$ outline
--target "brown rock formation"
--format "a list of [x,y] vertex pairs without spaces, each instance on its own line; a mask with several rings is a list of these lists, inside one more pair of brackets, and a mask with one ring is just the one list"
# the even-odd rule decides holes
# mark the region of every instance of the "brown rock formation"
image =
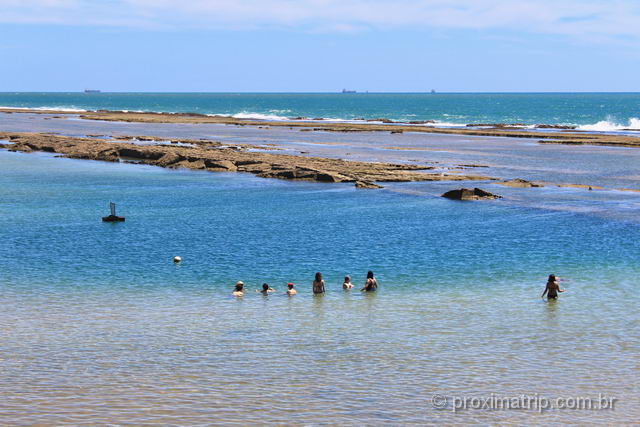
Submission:
[[526,188],[541,187],[545,186],[541,184],[528,181],[518,178],[510,180],[497,183],[499,184],[510,187],[519,188]]
[[0,134],[0,139],[12,139],[13,144],[3,146],[12,151],[43,151],[61,154],[70,158],[110,161],[129,161],[171,168],[186,168],[200,170],[234,172],[249,172],[261,177],[271,178],[325,182],[354,182],[360,188],[380,188],[376,181],[384,182],[491,180],[495,178],[475,175],[452,175],[428,173],[423,172],[433,167],[416,165],[351,161],[338,159],[300,156],[260,152],[253,151],[258,147],[247,145],[229,147],[213,141],[191,140],[179,140],[189,146],[171,144],[147,145],[138,145],[130,143],[84,138],[66,137],[47,134]]
[[474,200],[490,200],[500,198],[502,197],[478,188],[471,189],[463,188],[449,191],[441,195],[442,197],[454,200],[461,200],[465,201]]

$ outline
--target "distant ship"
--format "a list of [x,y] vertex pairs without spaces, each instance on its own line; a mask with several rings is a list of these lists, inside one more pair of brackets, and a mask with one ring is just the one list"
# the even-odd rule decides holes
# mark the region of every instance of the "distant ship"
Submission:
[[344,94],[349,94],[356,93],[356,91],[355,90],[351,90],[343,89],[342,92]]
[[436,93],[435,89],[433,89],[429,92],[432,94],[435,94]]
[[102,92],[100,90],[92,89],[86,89],[85,88],[84,93],[98,93]]

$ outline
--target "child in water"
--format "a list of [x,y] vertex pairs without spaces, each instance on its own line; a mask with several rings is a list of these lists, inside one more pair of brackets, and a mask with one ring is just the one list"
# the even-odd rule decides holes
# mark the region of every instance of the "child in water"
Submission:
[[244,284],[242,281],[238,281],[235,286],[235,288],[232,294],[232,295],[237,297],[241,297],[244,295],[244,291],[243,286],[244,288]]
[[561,289],[559,285],[559,280],[554,274],[549,275],[547,284],[541,298],[545,298],[544,297],[546,293],[548,299],[558,299],[558,293],[565,292],[566,290]]
[[294,288],[294,283],[288,283],[287,286],[288,286],[288,290],[286,291],[287,295],[291,296],[297,294],[297,292]]
[[353,284],[351,282],[350,276],[346,276],[344,279],[343,288],[343,290],[350,290],[353,288]]

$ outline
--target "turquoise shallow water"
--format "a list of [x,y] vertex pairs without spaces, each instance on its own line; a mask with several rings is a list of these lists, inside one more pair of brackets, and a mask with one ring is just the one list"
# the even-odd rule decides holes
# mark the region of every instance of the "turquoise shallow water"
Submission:
[[[404,190],[402,185],[384,191],[358,191],[351,186],[266,180],[243,174],[218,174],[55,158],[47,154],[0,153],[0,317],[2,373],[0,411],[3,423],[98,424],[102,423],[201,424],[206,422],[316,424],[502,423],[506,424],[599,423],[630,423],[638,420],[638,340],[640,336],[638,285],[640,252],[638,221],[524,205],[507,201],[465,204]],[[573,410],[526,411],[438,410],[433,407],[432,396],[488,396],[491,392],[506,396],[537,393],[548,398],[609,395],[620,401],[615,411]],[[368,269],[374,269],[382,287],[377,294],[343,293],[339,284],[346,273],[359,285]],[[548,303],[538,298],[551,271],[570,279],[560,301]],[[280,294],[264,297],[252,291],[265,280],[282,292],[287,281],[297,282],[300,294],[291,299]],[[99,221],[113,199],[127,222],[109,225]],[[323,271],[329,292],[318,298],[309,293],[314,272]],[[230,297],[231,285],[241,278],[251,291],[241,301]],[[610,199],[590,201],[605,211]],[[170,262],[175,254],[185,258],[181,266]]]
[[640,129],[640,94],[636,93],[463,93],[441,94],[407,93],[391,94],[367,93],[353,94],[201,93],[0,93],[0,106],[7,107],[94,110],[98,109],[173,112],[186,112],[227,115],[243,118],[247,117],[273,119],[304,117],[347,120],[386,118],[399,121],[430,120],[445,124],[494,123],[557,124],[586,126],[588,130],[612,131],[627,128]]

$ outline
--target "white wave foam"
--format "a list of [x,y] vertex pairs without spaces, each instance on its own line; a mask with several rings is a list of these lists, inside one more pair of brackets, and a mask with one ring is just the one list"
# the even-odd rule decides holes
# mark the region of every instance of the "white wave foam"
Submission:
[[600,121],[594,124],[584,125],[576,127],[578,130],[591,131],[609,132],[616,131],[620,131],[628,129],[636,130],[640,130],[640,118],[630,118],[628,124],[616,123],[613,119],[609,118],[606,120]]
[[273,114],[265,114],[249,112],[242,112],[231,115],[231,117],[239,119],[245,119],[268,120],[288,120],[288,117],[285,116],[281,116]]
[[52,110],[66,112],[85,112],[89,110],[72,107],[53,106],[47,107],[44,106],[40,107],[26,107],[4,106],[0,106],[0,110],[14,110],[37,111],[43,111]]

